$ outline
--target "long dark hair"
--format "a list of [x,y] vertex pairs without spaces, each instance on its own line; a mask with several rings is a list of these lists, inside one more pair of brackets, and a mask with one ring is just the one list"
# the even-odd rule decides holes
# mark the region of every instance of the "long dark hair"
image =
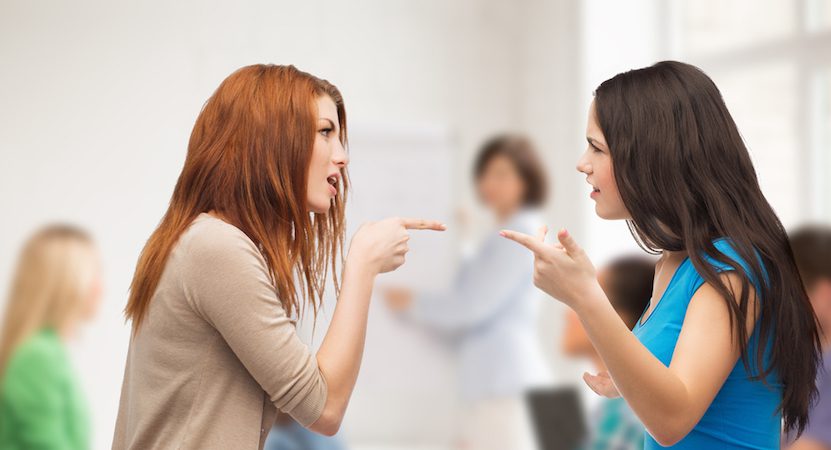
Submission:
[[[786,430],[801,433],[807,423],[809,407],[816,397],[815,378],[821,354],[817,322],[801,280],[785,230],[761,190],[747,149],[717,87],[698,67],[674,61],[664,61],[649,67],[622,73],[602,83],[595,92],[595,105],[597,118],[610,149],[616,181],[622,199],[632,218],[628,223],[634,237],[645,250],[656,254],[660,250],[685,251],[698,272],[723,296],[730,311],[732,332],[740,347],[744,366],[750,371],[752,361],[747,353],[749,337],[745,326],[751,305],[750,286],[755,281],[759,303],[757,328],[760,345],[755,356],[754,379],[763,380],[773,372],[783,384],[783,395],[779,408],[783,415]],[[742,293],[736,301],[731,289],[705,259],[705,255],[733,268],[741,280]],[[726,237],[748,267],[748,272],[717,249],[713,240]],[[772,346],[769,364],[765,368],[764,355],[768,341]]]

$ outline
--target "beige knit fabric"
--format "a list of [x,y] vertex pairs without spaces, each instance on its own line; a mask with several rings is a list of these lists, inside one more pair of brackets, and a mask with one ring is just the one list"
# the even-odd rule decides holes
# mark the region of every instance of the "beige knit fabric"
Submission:
[[209,214],[201,214],[181,237],[171,253],[141,329],[131,337],[112,449],[261,449],[276,414],[275,406],[306,426],[315,422],[321,414],[327,395],[327,388],[314,357],[297,336],[294,323],[286,314],[270,281],[265,262],[256,245],[239,229]]

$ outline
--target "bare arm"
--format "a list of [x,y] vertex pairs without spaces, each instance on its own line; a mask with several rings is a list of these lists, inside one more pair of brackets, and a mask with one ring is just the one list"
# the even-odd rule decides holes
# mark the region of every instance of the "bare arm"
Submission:
[[[539,238],[507,232],[506,236],[526,246],[535,253],[535,284],[554,297],[569,305],[579,316],[593,343],[607,366],[615,385],[650,433],[662,445],[672,445],[688,434],[703,415],[738,360],[739,350],[730,332],[730,318],[727,306],[714,288],[708,284],[702,285],[691,300],[670,366],[666,366],[659,360],[631,333],[612,307],[596,280],[594,269],[584,252],[566,232],[559,232],[560,245],[543,244]],[[733,274],[721,275],[737,286],[738,278]],[[748,330],[752,330],[754,319],[749,319]],[[738,296],[741,290],[734,289]]]
[[329,327],[317,355],[318,366],[327,383],[328,395],[322,414],[309,428],[321,434],[332,435],[338,431],[358,376],[365,342],[369,304],[375,276],[380,273],[393,270],[404,263],[404,256],[407,251],[408,229],[444,230],[444,226],[437,222],[395,218],[366,225],[354,237],[345,264],[341,292]]
[[[580,302],[577,311],[593,343],[607,366],[615,385],[655,439],[664,446],[674,444],[687,435],[702,417],[739,358],[739,349],[731,335],[729,311],[722,298],[711,285],[705,284],[696,293],[690,303],[670,366],[664,366],[626,327],[604,296],[597,294]],[[723,275],[735,282],[734,275]]]
[[366,265],[354,260],[347,260],[344,270],[342,288],[331,322],[317,355],[319,369],[327,381],[328,395],[324,409],[319,419],[310,426],[311,430],[327,435],[332,435],[336,433],[344,416],[360,367],[366,335],[369,302],[376,273]]

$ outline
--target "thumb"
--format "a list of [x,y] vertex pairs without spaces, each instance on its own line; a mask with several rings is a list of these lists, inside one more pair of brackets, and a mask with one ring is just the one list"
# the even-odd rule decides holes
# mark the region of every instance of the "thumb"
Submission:
[[596,384],[596,376],[591,374],[585,371],[582,377],[585,384],[594,392],[599,395],[602,395],[599,388]]

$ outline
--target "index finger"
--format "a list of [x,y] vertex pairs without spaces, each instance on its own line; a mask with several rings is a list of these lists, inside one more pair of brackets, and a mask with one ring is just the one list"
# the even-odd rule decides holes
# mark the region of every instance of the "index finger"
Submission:
[[442,231],[446,231],[446,225],[440,222],[431,220],[408,218],[402,218],[401,220],[403,225],[406,229],[427,230]]
[[508,230],[500,230],[500,235],[516,242],[524,246],[536,254],[542,253],[544,250],[544,246],[543,242],[536,238],[526,234],[519,232]]

